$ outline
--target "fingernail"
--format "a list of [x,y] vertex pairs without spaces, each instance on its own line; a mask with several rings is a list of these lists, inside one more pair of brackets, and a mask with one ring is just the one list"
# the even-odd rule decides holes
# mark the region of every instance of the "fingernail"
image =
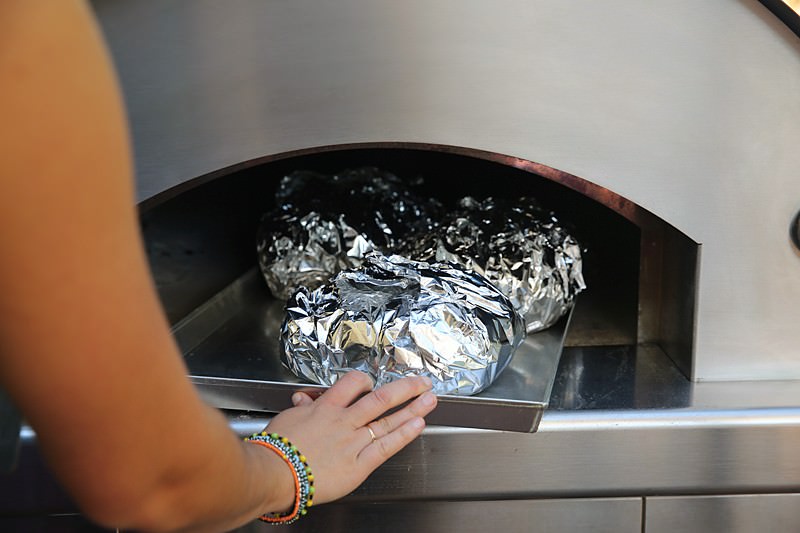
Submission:
[[423,381],[429,388],[432,387],[433,384],[431,378],[427,376],[422,376]]
[[413,429],[418,430],[424,428],[425,424],[424,420],[421,418],[413,418],[409,423]]
[[296,393],[292,395],[291,400],[292,402],[295,406],[299,404],[302,400],[302,395],[298,393]]
[[428,407],[432,406],[436,403],[436,398],[434,394],[429,392],[425,392],[421,397],[421,400],[422,404]]

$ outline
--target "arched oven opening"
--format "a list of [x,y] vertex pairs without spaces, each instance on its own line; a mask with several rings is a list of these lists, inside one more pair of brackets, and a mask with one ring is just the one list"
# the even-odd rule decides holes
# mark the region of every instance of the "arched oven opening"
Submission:
[[[419,183],[416,191],[451,204],[463,196],[513,199],[530,195],[569,226],[584,250],[583,273],[588,288],[578,296],[564,342],[565,352],[572,356],[562,359],[558,378],[565,381],[550,402],[562,407],[603,407],[602,400],[570,397],[570,381],[581,380],[581,367],[588,358],[606,358],[615,362],[607,372],[620,374],[620,365],[630,368],[641,362],[641,352],[666,354],[670,372],[677,370],[691,378],[699,245],[665,221],[619,195],[583,179],[537,163],[495,153],[448,146],[401,143],[374,143],[316,148],[252,160],[192,180],[152,198],[140,206],[145,243],[157,287],[171,324],[181,324],[257,263],[255,245],[260,216],[274,206],[274,194],[280,179],[296,170],[311,170],[330,175],[348,168],[374,166]],[[208,320],[208,312],[192,326],[196,336],[204,336],[202,322]],[[632,401],[635,405],[637,391],[631,390]]]

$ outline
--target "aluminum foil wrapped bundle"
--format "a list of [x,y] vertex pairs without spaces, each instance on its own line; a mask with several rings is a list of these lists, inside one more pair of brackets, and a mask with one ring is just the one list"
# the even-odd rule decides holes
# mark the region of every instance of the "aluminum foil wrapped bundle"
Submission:
[[280,329],[284,363],[298,376],[320,384],[331,385],[343,374],[352,370],[360,370],[374,376],[377,386],[408,375],[426,375],[432,378],[436,394],[472,395],[488,387],[506,366],[525,335],[524,322],[505,296],[483,276],[452,264],[431,264],[413,261],[397,256],[370,254],[360,269],[342,271],[327,284],[313,291],[301,287],[287,302],[287,315]]
[[369,166],[330,176],[308,171],[297,171],[283,178],[276,194],[278,208],[263,216],[259,230],[257,248],[260,268],[273,295],[284,299],[301,285],[315,289],[342,269],[358,267],[367,253],[377,250],[391,252],[407,234],[427,231],[435,225],[441,206],[438,201],[420,198],[413,194],[401,180],[392,174]]
[[282,179],[276,195],[277,204],[285,211],[304,214],[313,211],[328,217],[343,215],[349,225],[357,229],[382,249],[389,252],[393,251],[407,235],[428,231],[436,226],[442,211],[440,201],[415,195],[409,186],[392,173],[372,167],[362,167],[330,175],[306,171],[293,172]]
[[266,215],[262,221],[259,232],[257,249],[260,269],[273,295],[284,300],[299,286],[315,288],[323,284],[339,271],[359,266],[365,255],[375,250],[376,246],[360,232],[346,223],[343,217],[327,218],[313,211],[302,217],[288,213]]
[[511,201],[496,200],[491,198],[481,201],[466,196],[459,203],[459,208],[445,217],[439,227],[426,235],[409,240],[401,250],[407,256],[424,261],[450,261],[481,273],[501,290],[525,319],[528,333],[538,331],[553,325],[570,309],[577,294],[586,288],[582,273],[581,249],[578,243],[558,222],[553,216],[542,209],[533,199],[527,198]]

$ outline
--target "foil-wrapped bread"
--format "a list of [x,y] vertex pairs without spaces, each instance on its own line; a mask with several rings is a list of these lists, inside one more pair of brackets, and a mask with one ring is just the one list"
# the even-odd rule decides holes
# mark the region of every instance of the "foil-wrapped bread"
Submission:
[[582,273],[582,259],[580,245],[559,223],[553,215],[544,210],[531,198],[507,200],[489,198],[481,201],[466,196],[459,203],[458,208],[444,216],[438,226],[431,231],[411,236],[399,250],[402,254],[420,261],[450,261],[482,274],[505,294],[525,319],[528,332],[536,332],[555,324],[572,306],[575,296],[586,287]]
[[352,370],[360,370],[372,375],[378,385],[409,375],[428,375],[433,381],[435,394],[474,395],[489,386],[506,366],[526,334],[523,320],[506,297],[482,275],[453,264],[431,264],[413,261],[397,256],[369,254],[360,268],[340,272],[328,283],[314,290],[301,287],[288,299],[286,317],[280,329],[284,363],[298,376],[323,385],[331,385],[343,374]]
[[417,196],[396,175],[371,167],[364,167],[329,175],[306,171],[293,172],[282,179],[275,197],[278,207],[264,215],[259,228],[257,249],[260,269],[273,295],[285,299],[298,287],[316,288],[342,269],[358,267],[367,253],[377,250],[391,253],[407,235],[429,231],[437,222],[441,205],[438,201]]

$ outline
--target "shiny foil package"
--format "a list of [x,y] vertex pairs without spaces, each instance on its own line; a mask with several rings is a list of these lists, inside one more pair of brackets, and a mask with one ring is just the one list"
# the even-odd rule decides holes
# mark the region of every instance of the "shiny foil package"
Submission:
[[365,254],[376,250],[391,253],[407,235],[428,231],[436,225],[442,206],[437,200],[418,198],[396,175],[371,167],[364,167],[342,172],[332,176],[308,171],[296,171],[284,177],[276,194],[277,208],[263,216],[259,229],[257,247],[260,268],[273,295],[284,300],[299,286],[315,289],[341,270],[359,266]]
[[313,211],[303,217],[284,212],[265,215],[259,229],[257,252],[260,269],[270,290],[275,297],[285,299],[299,286],[317,288],[341,270],[359,266],[364,256],[378,248],[371,241],[345,221],[343,216],[328,218]]
[[377,386],[407,375],[427,375],[433,380],[435,393],[465,395],[478,393],[490,385],[507,365],[525,335],[524,322],[507,298],[482,275],[452,264],[431,264],[413,261],[397,256],[369,254],[360,268],[340,272],[328,283],[313,291],[301,286],[288,300],[286,317],[280,330],[284,364],[298,376],[323,385],[331,385],[343,374],[352,370],[361,370],[373,376]]
[[525,317],[527,332],[536,332],[551,326],[567,313],[573,303],[575,296],[586,287],[582,273],[582,258],[580,245],[558,222],[551,214],[543,210],[533,199],[503,200],[488,199],[480,201],[467,197],[460,200],[458,208],[444,217],[438,227],[426,234],[413,236],[400,249],[400,253],[417,260],[434,262],[449,261],[482,274],[507,296],[518,312]]

